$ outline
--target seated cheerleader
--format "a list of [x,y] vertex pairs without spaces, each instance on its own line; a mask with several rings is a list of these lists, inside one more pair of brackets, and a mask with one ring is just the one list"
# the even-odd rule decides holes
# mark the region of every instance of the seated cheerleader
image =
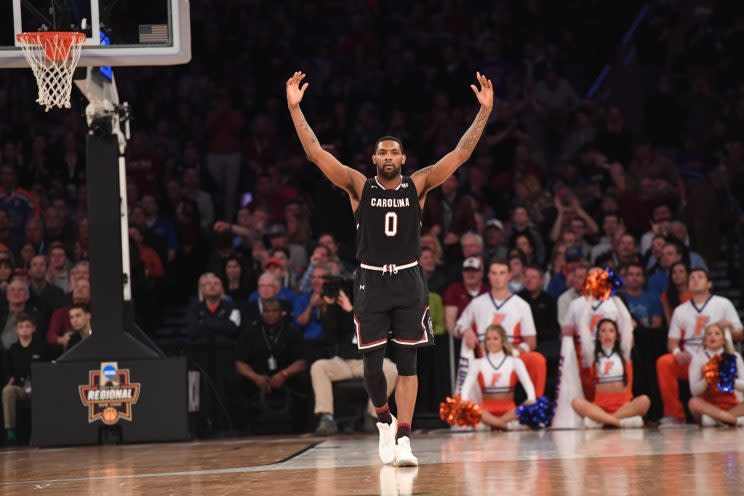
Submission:
[[588,326],[580,326],[583,365],[591,370],[596,386],[594,400],[591,402],[583,398],[573,398],[572,403],[573,409],[584,418],[584,425],[588,428],[600,428],[605,425],[614,427],[635,428],[643,426],[643,418],[650,406],[650,399],[645,395],[632,398],[632,367],[629,362],[631,343],[624,345],[622,341],[631,341],[620,336],[616,322],[608,319],[601,319],[597,326],[596,340],[591,340]]
[[[721,425],[744,426],[744,404],[740,402],[735,390],[744,391],[744,363],[741,356],[735,352],[732,341],[726,335],[728,331],[718,324],[711,324],[705,330],[703,338],[703,349],[694,356],[690,364],[689,373],[689,381],[692,397],[688,404],[692,415],[703,427]],[[720,381],[714,382],[710,378],[706,380],[706,366],[709,370],[715,359],[722,355],[723,359],[728,355],[735,362],[735,370],[731,371],[732,380],[728,387],[729,391],[722,391],[718,386],[723,386]],[[724,362],[720,362],[713,367],[720,373],[720,367],[724,366]]]
[[482,401],[480,405],[482,414],[481,423],[496,428],[507,430],[514,430],[522,428],[517,419],[516,408],[514,401],[514,387],[518,379],[527,394],[526,404],[531,404],[535,402],[535,392],[533,384],[522,361],[512,356],[513,351],[507,339],[506,333],[503,327],[496,325],[491,325],[486,330],[484,338],[484,345],[485,357],[473,360],[474,365],[470,367],[462,388],[462,401],[475,400],[472,396],[477,381],[480,386],[482,394]]

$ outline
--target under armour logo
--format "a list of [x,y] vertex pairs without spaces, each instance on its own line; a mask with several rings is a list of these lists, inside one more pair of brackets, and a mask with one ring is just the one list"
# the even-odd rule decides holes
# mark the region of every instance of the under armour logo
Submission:
[[364,290],[365,289],[365,285],[360,285],[359,288],[360,290]]

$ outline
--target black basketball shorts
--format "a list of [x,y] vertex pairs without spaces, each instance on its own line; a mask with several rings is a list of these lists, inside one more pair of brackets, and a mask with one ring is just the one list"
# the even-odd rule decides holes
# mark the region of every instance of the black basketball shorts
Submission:
[[358,348],[362,352],[372,351],[384,347],[389,339],[397,345],[415,347],[430,346],[434,344],[433,332],[429,313],[428,292],[420,267],[417,265],[391,274],[359,267],[354,280],[354,320],[356,328],[356,339]]

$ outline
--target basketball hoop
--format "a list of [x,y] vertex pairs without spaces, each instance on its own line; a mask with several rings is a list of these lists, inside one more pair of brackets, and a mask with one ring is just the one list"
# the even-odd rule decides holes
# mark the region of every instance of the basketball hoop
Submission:
[[16,39],[37,80],[38,90],[38,97],[37,102],[48,111],[53,107],[70,108],[70,98],[72,83],[72,77],[80,57],[82,45],[86,37],[84,33],[74,32],[48,32],[42,31],[21,33],[16,35]]

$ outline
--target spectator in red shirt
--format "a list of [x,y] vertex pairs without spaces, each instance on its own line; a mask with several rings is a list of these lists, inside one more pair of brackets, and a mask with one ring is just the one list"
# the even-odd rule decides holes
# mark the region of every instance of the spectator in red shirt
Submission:
[[[65,306],[57,309],[52,315],[46,335],[46,343],[54,345],[59,345],[64,348],[67,344],[70,338],[70,334],[65,334],[65,331],[71,327],[69,313],[71,306]],[[90,304],[90,286],[87,279],[79,279],[72,291],[72,304]]]
[[462,264],[462,282],[455,282],[449,285],[444,294],[443,302],[445,309],[445,321],[447,330],[452,334],[455,329],[457,319],[465,308],[473,298],[487,291],[488,287],[483,281],[483,264],[480,257],[467,257]]

